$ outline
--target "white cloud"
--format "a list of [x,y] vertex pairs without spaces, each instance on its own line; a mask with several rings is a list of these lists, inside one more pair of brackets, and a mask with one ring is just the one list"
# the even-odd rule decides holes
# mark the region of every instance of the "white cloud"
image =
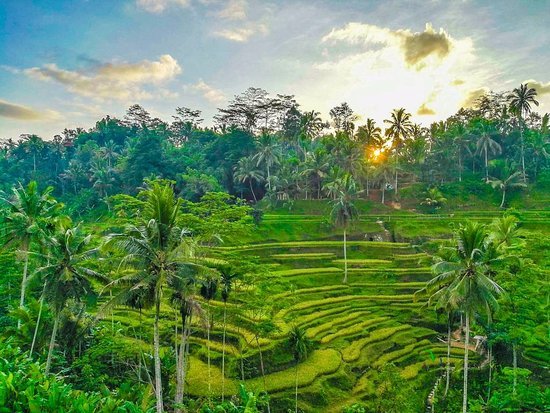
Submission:
[[522,83],[527,83],[528,87],[533,88],[536,90],[538,95],[540,96],[548,94],[550,94],[550,82],[545,83],[531,79],[524,82]]
[[[288,88],[295,92],[299,101],[309,108],[319,108],[326,115],[330,108],[345,101],[363,118],[371,117],[380,122],[396,107],[405,107],[409,112],[421,115],[424,123],[450,116],[458,110],[468,92],[487,83],[494,69],[491,60],[480,66],[471,38],[454,38],[443,29],[435,30],[428,24],[423,32],[416,33],[408,29],[393,30],[370,24],[350,23],[340,28],[334,28],[321,37],[318,59],[309,69],[303,68],[304,75]],[[456,82],[457,78],[466,80]]]
[[229,0],[226,5],[222,10],[217,13],[217,16],[223,19],[232,20],[242,20],[246,19],[247,15],[247,0]]
[[13,103],[0,99],[0,117],[18,120],[29,121],[52,120],[56,120],[60,118],[60,114],[58,112],[50,110],[46,110],[40,111],[33,108]]
[[165,11],[168,7],[172,6],[176,6],[184,8],[190,5],[190,0],[136,0],[136,5],[140,8],[148,12],[153,13],[161,13]]
[[148,85],[159,85],[176,77],[182,70],[176,59],[167,54],[160,56],[158,61],[145,60],[135,63],[108,63],[88,71],[72,71],[59,68],[54,64],[48,64],[43,66],[26,69],[23,72],[30,77],[44,81],[54,81],[66,86],[69,91],[84,96],[100,99],[113,99],[125,101],[136,99],[146,99],[152,97],[151,93],[143,88]]
[[206,83],[202,79],[198,79],[200,80],[195,84],[190,86],[191,90],[201,95],[206,100],[214,105],[218,105],[223,103],[227,100],[223,92]]
[[258,34],[263,35],[267,34],[268,30],[266,25],[262,23],[254,22],[249,22],[243,26],[235,28],[231,28],[219,30],[213,33],[214,36],[221,37],[231,41],[238,42],[244,42],[248,41],[251,37]]

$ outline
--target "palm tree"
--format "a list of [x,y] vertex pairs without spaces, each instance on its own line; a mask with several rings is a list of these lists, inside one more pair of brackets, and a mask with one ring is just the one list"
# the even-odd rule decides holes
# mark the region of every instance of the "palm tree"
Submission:
[[233,267],[226,265],[219,268],[220,278],[220,282],[222,286],[221,294],[222,300],[224,304],[223,311],[223,328],[222,351],[222,403],[225,395],[225,358],[226,336],[227,303],[235,281],[240,275],[235,271]]
[[522,176],[522,171],[514,171],[510,168],[506,167],[503,173],[503,177],[500,179],[495,178],[488,181],[494,189],[499,189],[502,193],[502,198],[500,208],[504,208],[506,197],[508,191],[514,188],[523,188],[528,185],[520,180]]
[[257,202],[257,198],[253,188],[253,182],[259,183],[264,180],[263,174],[257,169],[257,165],[252,157],[244,157],[239,160],[235,168],[235,172],[234,177],[235,181],[242,183],[248,182],[249,186],[255,202]]
[[550,158],[550,116],[547,112],[542,118],[540,129],[532,133],[528,142],[534,163],[534,181],[536,181],[541,164]]
[[157,413],[163,413],[163,395],[161,375],[160,342],[160,332],[159,328],[160,308],[164,287],[174,284],[174,279],[179,277],[179,273],[183,267],[194,267],[195,263],[182,250],[186,243],[187,233],[177,226],[181,215],[181,199],[176,199],[173,189],[170,184],[164,181],[147,181],[147,187],[140,195],[144,199],[138,225],[128,225],[123,233],[111,234],[106,238],[105,249],[114,249],[126,254],[122,264],[134,267],[135,273],[120,278],[113,282],[111,286],[122,285],[126,283],[126,287],[110,301],[110,305],[124,301],[134,290],[147,286],[153,290],[154,302],[154,334],[153,338],[156,406]]
[[171,286],[173,292],[171,298],[171,304],[178,309],[180,315],[181,323],[179,351],[176,339],[176,387],[175,396],[176,412],[178,413],[182,411],[180,406],[183,402],[185,379],[188,368],[189,338],[191,334],[191,329],[193,318],[197,314],[205,323],[206,321],[201,304],[196,298],[195,293],[196,278],[194,272],[186,272],[179,277],[173,278]]
[[386,188],[390,180],[393,169],[392,165],[388,162],[382,162],[376,166],[374,173],[375,175],[375,179],[380,183],[381,193],[382,193],[381,198],[381,203],[384,204],[385,202],[385,194]]
[[50,372],[53,350],[55,345],[61,314],[69,301],[81,302],[94,293],[91,280],[98,280],[102,282],[107,282],[108,278],[85,266],[84,262],[98,251],[90,246],[91,236],[84,236],[79,226],[71,227],[68,222],[60,225],[58,232],[48,239],[50,246],[47,253],[42,257],[47,261],[46,265],[37,269],[35,274],[44,277],[44,296],[54,315],[54,323],[51,335],[46,365],[46,374]]
[[521,84],[519,88],[515,88],[508,97],[511,109],[518,117],[520,129],[521,151],[522,173],[524,182],[526,182],[525,163],[524,148],[525,150],[524,137],[524,128],[523,121],[527,115],[531,112],[531,103],[537,106],[540,104],[536,99],[537,93],[534,88],[529,88],[527,84]]
[[343,283],[347,283],[348,270],[347,265],[347,231],[348,227],[358,216],[357,210],[352,202],[352,198],[356,193],[356,185],[354,179],[349,175],[344,175],[337,199],[334,200],[331,212],[331,218],[334,225],[343,228],[343,240],[344,262],[344,276]]
[[317,188],[317,199],[321,199],[322,178],[326,177],[329,166],[328,158],[325,152],[318,150],[316,150],[307,154],[306,153],[305,168],[302,172],[303,175],[309,176],[313,176],[315,180]]
[[502,149],[500,144],[495,140],[493,139],[495,132],[491,125],[487,121],[482,121],[478,123],[476,130],[479,135],[479,137],[476,143],[476,153],[479,154],[484,153],[485,179],[486,183],[490,182],[489,181],[488,166],[488,154],[500,154]]
[[36,160],[36,156],[44,149],[45,145],[44,141],[36,135],[32,134],[33,135],[24,135],[24,145],[27,152],[32,154],[33,160],[33,178],[36,174],[36,167],[37,165]]
[[486,310],[488,315],[494,312],[498,306],[496,297],[502,293],[501,287],[488,276],[489,265],[500,258],[489,241],[487,227],[482,224],[470,222],[460,226],[456,233],[453,247],[433,266],[433,270],[436,275],[426,286],[426,290],[433,293],[429,299],[441,308],[458,309],[465,314],[465,344],[463,398],[463,413],[467,413],[468,381],[468,363],[470,324],[471,317],[479,310]]
[[5,205],[8,210],[3,222],[4,234],[2,243],[4,247],[18,246],[24,261],[19,308],[23,308],[25,303],[25,296],[28,273],[29,256],[33,243],[41,243],[45,239],[47,231],[53,229],[53,219],[64,205],[57,202],[51,195],[53,188],[49,187],[40,193],[36,181],[31,181],[25,188],[20,184],[12,189],[13,194],[10,198],[6,195],[0,196],[0,203]]
[[462,123],[457,123],[451,128],[451,132],[453,137],[453,143],[456,149],[458,158],[458,162],[459,182],[462,182],[463,164],[463,153],[470,151],[469,147],[470,141],[466,129]]
[[406,112],[404,108],[400,108],[393,111],[390,119],[386,119],[383,121],[389,125],[385,132],[388,137],[392,138],[392,146],[394,150],[395,160],[395,193],[397,196],[398,190],[398,173],[399,153],[402,147],[404,141],[412,132],[413,128],[413,124],[411,121],[411,114]]
[[112,167],[112,160],[116,159],[119,155],[120,155],[118,151],[120,148],[113,140],[109,140],[100,150],[100,154],[107,159],[108,168],[111,169]]
[[208,274],[201,282],[200,293],[202,297],[206,300],[207,304],[207,347],[208,369],[208,387],[209,397],[211,394],[211,363],[210,340],[210,333],[212,326],[212,315],[210,312],[210,306],[209,302],[215,297],[218,287],[218,279],[211,274]]
[[293,356],[295,363],[295,412],[298,413],[298,365],[301,360],[306,360],[308,353],[312,346],[311,342],[307,336],[305,330],[299,326],[295,325],[290,331],[288,337],[288,344]]
[[268,189],[271,189],[270,176],[271,178],[270,168],[280,163],[280,153],[279,146],[276,141],[274,136],[266,133],[263,133],[258,142],[258,148],[257,152],[253,157],[254,160],[256,160],[256,166],[258,167],[262,164],[264,164],[266,168],[267,178],[267,183]]
[[383,140],[381,134],[381,128],[378,127],[373,119],[368,118],[365,125],[359,126],[356,135],[356,139],[364,145],[368,150],[372,150],[374,148],[379,148],[383,145]]

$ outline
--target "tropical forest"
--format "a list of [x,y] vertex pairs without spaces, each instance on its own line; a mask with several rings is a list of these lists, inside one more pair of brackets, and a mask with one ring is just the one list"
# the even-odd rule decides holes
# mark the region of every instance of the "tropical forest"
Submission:
[[[446,115],[428,121],[408,103],[407,92],[381,105],[386,114],[370,116],[347,91],[326,110],[321,91],[317,110],[300,89],[294,94],[282,82],[280,90],[246,86],[208,110],[183,95],[167,110],[148,102],[149,87],[141,83],[148,72],[159,96],[167,91],[159,83],[171,56],[162,56],[158,62],[110,63],[91,69],[62,69],[54,64],[26,69],[3,66],[4,76],[27,76],[75,95],[74,110],[53,118],[58,132],[50,133],[45,118],[33,119],[32,108],[0,100],[0,410],[9,413],[310,413],[485,413],[550,411],[550,146],[549,87],[535,81],[520,81],[479,91]],[[404,36],[405,62],[413,74],[430,69],[422,67],[448,55],[431,42],[444,37],[456,52],[462,43],[430,26],[418,33],[346,26],[346,36],[335,29],[328,36],[353,39],[343,50],[362,37],[384,49]],[[197,13],[225,2],[150,1],[129,2],[124,12],[132,18],[170,19],[179,13]],[[78,127],[66,122],[83,97],[101,106],[125,87],[129,93],[118,104],[133,102]],[[205,11],[205,18],[236,21],[252,31],[252,6],[247,2],[228,2],[227,8]],[[247,30],[235,30],[215,39],[251,45]],[[36,11],[24,2],[3,7],[9,23],[20,7]],[[58,8],[44,22],[69,12]],[[277,33],[267,24],[262,39]],[[53,30],[49,42],[64,42]],[[35,91],[37,102],[43,92],[38,84]],[[17,24],[5,23],[15,33]]]

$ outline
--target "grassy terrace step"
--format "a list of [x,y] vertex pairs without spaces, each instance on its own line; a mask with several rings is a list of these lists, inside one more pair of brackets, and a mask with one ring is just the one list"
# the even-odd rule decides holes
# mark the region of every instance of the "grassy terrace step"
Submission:
[[319,292],[342,291],[350,289],[350,285],[327,285],[327,286],[307,288],[299,289],[276,294],[270,297],[274,300],[291,296],[319,293]]
[[353,342],[347,347],[343,350],[342,355],[344,361],[348,362],[352,362],[359,359],[362,349],[366,346],[370,344],[385,340],[389,338],[393,335],[400,331],[408,330],[412,328],[410,325],[399,325],[392,327],[388,327],[372,331],[367,337],[357,340]]
[[338,303],[344,303],[352,301],[401,301],[412,301],[414,298],[412,294],[404,294],[402,295],[364,295],[360,296],[356,295],[349,295],[337,297],[333,297],[325,299],[308,301],[296,304],[287,308],[280,311],[286,313],[293,311],[311,308],[312,307],[321,307],[324,305],[328,305]]
[[[347,259],[347,263],[349,267],[365,266],[369,266],[384,267],[393,263],[389,260],[379,259]],[[337,264],[344,265],[346,261],[343,259],[332,260],[332,263]]]
[[348,268],[348,272],[359,273],[374,273],[385,272],[399,274],[422,274],[431,273],[431,267],[418,267],[416,268]]
[[270,257],[274,259],[283,260],[296,260],[309,259],[313,260],[320,259],[331,259],[336,257],[336,253],[325,252],[327,253],[318,252],[313,253],[299,253],[277,254],[272,254]]
[[[215,249],[223,251],[238,250],[250,250],[276,248],[303,248],[326,247],[342,247],[342,241],[300,241],[296,242],[279,242],[256,244],[221,247],[216,247]],[[350,247],[357,246],[361,247],[384,248],[393,248],[397,249],[402,248],[409,248],[409,243],[370,241],[348,241],[347,244]]]
[[[432,367],[436,367],[440,365],[440,361],[438,359],[434,360],[429,359],[424,361],[419,362],[405,366],[400,373],[401,377],[407,380],[411,379],[416,378],[422,369]],[[451,357],[450,360],[452,366],[459,367],[463,361],[461,358],[457,358]],[[446,360],[443,362],[446,363]]]
[[349,327],[341,329],[334,333],[324,336],[321,340],[321,344],[326,344],[339,338],[350,336],[362,333],[369,327],[379,324],[385,321],[389,320],[389,317],[375,317],[377,318],[368,319],[364,321]]
[[270,274],[274,276],[289,277],[308,274],[317,274],[321,275],[324,274],[337,273],[341,273],[344,271],[340,268],[332,267],[323,267],[321,268],[308,268],[296,269],[284,270],[272,271]]
[[380,357],[374,362],[372,364],[373,367],[377,368],[382,366],[387,363],[390,363],[402,356],[412,353],[417,347],[421,347],[428,346],[432,344],[429,340],[423,340],[410,344],[400,349],[390,352],[386,353]]
[[355,322],[362,319],[370,312],[366,311],[354,311],[343,316],[335,318],[330,318],[329,321],[319,324],[314,327],[308,328],[306,331],[307,336],[312,339],[321,334],[331,330],[337,327],[344,327],[351,323]]
[[[331,374],[337,371],[341,364],[341,359],[339,353],[333,349],[322,349],[313,352],[305,361],[299,364],[298,369],[298,387],[304,387],[310,385],[320,376]],[[295,369],[292,367],[286,370],[266,375],[267,390],[270,392],[275,392],[293,389],[295,385]],[[258,392],[264,389],[262,376],[246,381],[246,388],[250,390]]]

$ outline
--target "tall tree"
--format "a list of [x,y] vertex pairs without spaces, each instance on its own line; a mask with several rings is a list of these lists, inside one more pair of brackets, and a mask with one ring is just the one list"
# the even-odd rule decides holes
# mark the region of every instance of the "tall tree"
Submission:
[[347,283],[348,272],[347,259],[347,230],[349,226],[358,216],[357,210],[353,204],[352,201],[357,192],[356,183],[351,175],[345,175],[342,179],[337,198],[333,201],[331,213],[331,218],[334,225],[343,228],[343,241],[344,263],[344,276],[343,283]]
[[81,302],[95,294],[92,283],[92,279],[104,283],[108,282],[108,278],[94,270],[87,267],[85,263],[97,250],[90,245],[92,240],[91,235],[84,235],[79,226],[72,227],[69,221],[64,221],[54,235],[48,239],[49,245],[48,252],[43,256],[47,264],[36,271],[36,275],[41,275],[44,280],[44,296],[54,315],[54,323],[51,335],[46,366],[46,374],[49,373],[62,311],[66,308],[68,301]]
[[499,258],[489,239],[489,234],[485,225],[472,222],[460,226],[456,232],[453,244],[441,260],[433,266],[433,270],[436,275],[427,285],[427,290],[433,292],[430,299],[440,307],[457,309],[463,312],[465,316],[465,341],[463,397],[462,413],[467,413],[468,403],[468,383],[470,322],[474,314],[481,311],[491,315],[498,307],[497,298],[502,292],[502,288],[490,278],[489,273],[490,264]]
[[16,245],[21,253],[24,263],[19,307],[23,309],[25,302],[25,295],[28,275],[29,257],[33,243],[40,243],[45,239],[48,231],[53,229],[53,218],[58,215],[63,206],[54,199],[52,195],[53,188],[49,187],[41,192],[38,188],[36,181],[32,181],[25,187],[20,184],[12,189],[12,197],[1,194],[0,201],[8,210],[3,220],[3,237],[2,244],[6,249]]
[[489,168],[488,161],[489,153],[494,154],[500,154],[502,150],[501,145],[496,141],[495,136],[495,130],[491,124],[487,121],[481,120],[475,127],[478,138],[476,145],[476,150],[477,154],[483,154],[484,158],[485,174],[485,180],[487,184],[489,181]]
[[392,147],[394,152],[395,160],[395,194],[398,195],[398,173],[399,157],[404,141],[412,132],[413,128],[413,124],[411,120],[411,114],[406,112],[404,108],[396,109],[391,113],[390,119],[385,119],[384,122],[388,124],[388,128],[386,130],[386,135],[392,139]]
[[510,105],[512,110],[518,117],[520,131],[521,159],[523,179],[526,183],[525,156],[524,129],[524,119],[531,111],[531,104],[538,106],[540,104],[536,99],[537,93],[535,89],[530,87],[526,84],[521,84],[519,88],[515,88],[508,97]]
[[298,411],[298,366],[300,361],[304,360],[308,357],[308,353],[313,345],[307,336],[305,330],[299,326],[293,326],[288,335],[288,344],[293,356],[295,363],[295,413],[299,412]]
[[157,413],[162,413],[164,409],[161,373],[160,342],[160,309],[164,288],[173,283],[173,279],[178,277],[178,273],[182,267],[195,265],[193,261],[188,261],[186,254],[182,254],[182,247],[185,243],[187,235],[178,225],[181,218],[181,200],[176,198],[172,186],[164,181],[147,181],[147,188],[139,194],[142,201],[140,207],[139,220],[137,225],[128,225],[123,233],[109,234],[104,245],[108,249],[112,248],[126,254],[123,263],[134,268],[137,274],[123,276],[112,283],[113,286],[122,285],[132,282],[111,300],[111,305],[118,302],[123,302],[130,292],[142,286],[146,285],[153,289],[154,295],[154,360],[156,407]]
[[491,179],[487,182],[495,189],[499,189],[502,193],[502,197],[500,205],[500,209],[505,207],[506,196],[509,191],[514,188],[520,188],[528,186],[523,182],[521,182],[522,171],[515,171],[509,167],[505,167],[500,179],[496,178]]
[[266,169],[267,176],[267,185],[270,190],[271,188],[271,168],[276,165],[280,162],[280,149],[277,141],[274,136],[270,134],[265,133],[260,136],[258,143],[258,148],[256,154],[252,157],[256,162],[256,166],[264,165]]
[[257,197],[254,190],[253,185],[254,181],[256,183],[263,181],[264,177],[260,170],[257,169],[257,166],[252,157],[246,157],[240,159],[237,164],[235,168],[234,178],[236,182],[244,183],[248,182],[250,190],[255,202],[257,202]]

